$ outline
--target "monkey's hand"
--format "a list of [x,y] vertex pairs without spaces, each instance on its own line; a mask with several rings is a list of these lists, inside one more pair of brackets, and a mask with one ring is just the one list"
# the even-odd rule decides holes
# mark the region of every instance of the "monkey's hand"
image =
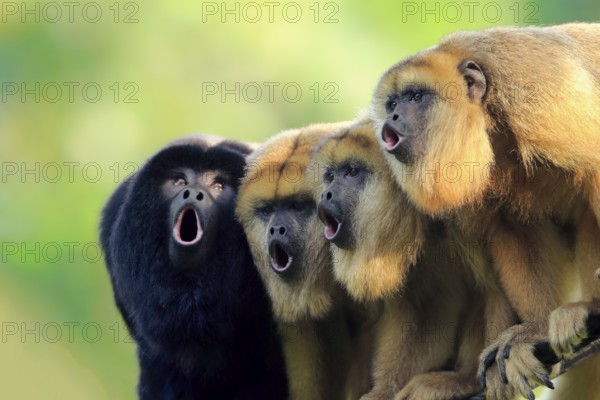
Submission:
[[[481,386],[485,389],[485,395],[483,398],[487,400],[499,400],[514,399],[516,396],[516,392],[513,386],[504,384],[501,379],[497,364],[493,362],[495,359],[497,352],[497,346],[494,350],[491,346],[485,349],[483,354],[487,354],[491,361],[485,370],[483,377],[481,371],[479,374]],[[480,363],[480,371],[482,370],[482,363]]]
[[580,302],[568,304],[555,309],[550,315],[549,324],[549,340],[553,350],[561,358],[573,353],[593,340],[597,339],[600,335],[600,300],[594,300],[590,302]]
[[360,399],[358,400],[388,400],[392,398],[393,394],[385,390],[377,390],[377,388],[374,388],[374,389],[360,397]]
[[441,400],[465,398],[472,396],[480,391],[479,385],[474,376],[468,376],[459,372],[449,371],[436,372],[426,373],[414,376],[408,383],[394,398],[394,400]]
[[[495,343],[485,349],[480,358],[480,363],[478,375],[481,383],[487,391],[488,399],[497,399],[510,398],[511,387],[529,400],[535,399],[532,388],[539,384],[555,389],[549,377],[549,369],[536,356],[536,344],[545,339],[540,333],[540,325],[533,323],[524,323],[512,327],[503,332]],[[495,368],[490,368],[495,364]]]

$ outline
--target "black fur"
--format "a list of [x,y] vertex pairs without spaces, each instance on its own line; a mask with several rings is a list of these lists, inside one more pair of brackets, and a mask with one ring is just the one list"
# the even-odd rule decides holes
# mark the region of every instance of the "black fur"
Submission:
[[101,239],[117,305],[138,347],[138,355],[141,372],[138,387],[139,396],[143,399],[284,399],[288,395],[282,354],[266,293],[259,278],[241,226],[234,218],[234,199],[216,199],[211,212],[218,212],[217,238],[203,263],[190,270],[177,267],[169,256],[172,224],[169,214],[171,199],[166,198],[161,189],[174,168],[188,168],[198,172],[220,169],[233,178],[232,184],[236,194],[244,165],[244,155],[250,151],[243,145],[231,142],[223,142],[212,147],[201,146],[197,143],[173,145],[158,152],[132,177],[119,186],[104,208],[101,226]]

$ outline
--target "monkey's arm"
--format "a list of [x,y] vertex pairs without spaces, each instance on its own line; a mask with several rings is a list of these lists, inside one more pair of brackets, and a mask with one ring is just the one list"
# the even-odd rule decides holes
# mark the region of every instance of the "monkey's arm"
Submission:
[[536,343],[548,340],[548,318],[552,310],[558,307],[561,301],[559,292],[556,288],[561,287],[562,271],[568,270],[572,263],[571,254],[565,246],[555,226],[548,222],[524,224],[513,219],[507,220],[499,216],[488,233],[488,241],[496,250],[492,256],[494,265],[505,293],[521,322],[503,331],[495,342],[482,352],[479,371],[480,381],[487,390],[488,396],[493,396],[506,387],[513,388],[527,398],[533,398],[532,387],[540,384],[553,388],[547,367],[534,356]]
[[438,371],[415,376],[409,382],[394,398],[394,400],[441,400],[465,398],[476,392],[480,389],[475,376],[453,371]]
[[580,347],[583,341],[594,336],[594,332],[598,329],[597,325],[600,314],[600,269],[596,269],[600,258],[600,247],[598,239],[600,235],[600,227],[598,223],[598,215],[594,215],[593,207],[589,207],[582,215],[577,226],[575,250],[575,267],[578,271],[580,277],[579,281],[581,294],[576,302],[564,305],[552,311],[549,318],[549,341],[553,349],[561,358],[573,353],[575,348]]
[[307,398],[321,399],[325,396],[321,374],[323,371],[318,367],[321,363],[321,345],[315,324],[310,321],[300,321],[296,323],[287,323],[279,322],[279,328],[282,341],[289,386],[289,395],[291,400],[297,400]]
[[377,332],[375,340],[375,353],[373,359],[373,389],[362,396],[359,400],[390,400],[403,386],[408,383],[415,370],[419,368],[417,364],[419,360],[426,358],[427,345],[423,340],[423,334],[419,329],[418,323],[419,317],[409,303],[396,298],[386,300],[383,314],[376,327]]
[[467,322],[463,327],[459,345],[459,350],[452,370],[434,371],[420,374],[413,377],[394,398],[394,400],[444,400],[465,398],[472,395],[480,390],[480,386],[477,380],[475,370],[477,366],[477,360],[484,337],[482,330],[485,329],[484,324],[478,323],[472,324]]

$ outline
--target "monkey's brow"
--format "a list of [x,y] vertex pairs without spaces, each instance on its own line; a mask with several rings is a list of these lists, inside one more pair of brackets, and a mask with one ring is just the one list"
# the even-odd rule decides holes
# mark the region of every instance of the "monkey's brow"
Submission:
[[400,93],[400,95],[405,95],[411,93],[415,91],[430,92],[434,92],[434,90],[430,87],[424,83],[414,82],[406,82],[400,86],[400,90],[396,93]]
[[257,199],[252,202],[252,209],[258,209],[263,208],[267,206],[271,206],[273,202],[272,198],[268,200],[263,198],[264,199]]
[[300,192],[282,197],[268,198],[258,199],[253,202],[253,209],[258,209],[263,208],[268,206],[281,205],[285,205],[293,203],[315,203],[311,193],[305,192]]
[[314,202],[314,200],[310,192],[299,192],[298,193],[292,194],[278,199],[278,203],[279,202],[286,204],[297,202],[302,202],[300,203],[309,202]]
[[349,158],[345,161],[344,166],[350,166],[360,168],[365,168],[367,167],[367,163],[363,159],[356,157],[352,157],[350,158]]
[[326,163],[324,167],[324,174],[326,174],[331,173],[336,167],[337,169],[337,164],[331,163]]

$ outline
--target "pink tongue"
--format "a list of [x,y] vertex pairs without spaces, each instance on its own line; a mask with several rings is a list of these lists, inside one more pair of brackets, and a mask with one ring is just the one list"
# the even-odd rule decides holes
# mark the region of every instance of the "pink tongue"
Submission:
[[326,226],[325,229],[324,234],[327,239],[332,239],[335,234],[335,233],[334,229],[330,226]]
[[395,149],[400,143],[403,139],[403,137],[394,130],[386,125],[383,129],[383,138],[386,144],[386,150],[390,151],[391,150]]
[[325,237],[329,240],[333,239],[336,235],[339,229],[340,225],[338,222],[331,217],[328,217],[328,220],[326,226],[325,224],[324,233]]

